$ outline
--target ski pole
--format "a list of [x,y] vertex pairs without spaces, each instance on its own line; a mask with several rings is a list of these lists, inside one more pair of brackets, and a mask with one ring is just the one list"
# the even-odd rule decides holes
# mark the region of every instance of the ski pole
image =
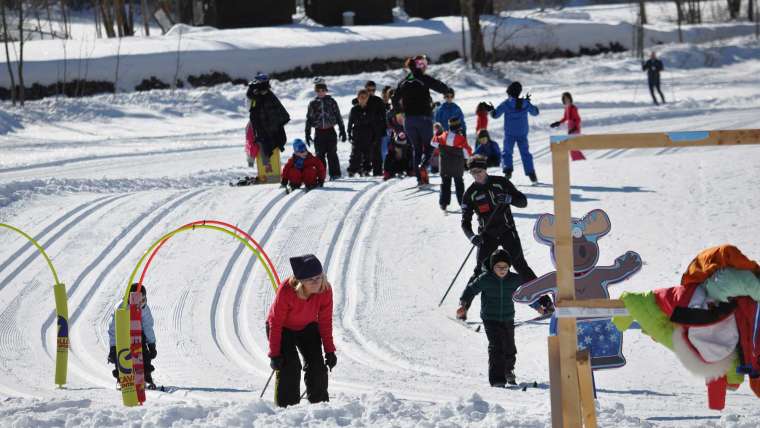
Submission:
[[265,392],[268,387],[269,383],[270,383],[273,376],[275,374],[275,370],[272,370],[272,371],[262,391],[260,395],[260,399],[261,397],[262,399]]
[[469,259],[473,251],[477,246],[473,244],[470,249],[466,257],[460,266],[450,284],[439,303],[439,307],[442,306],[444,301],[457,279],[460,273],[465,265]]

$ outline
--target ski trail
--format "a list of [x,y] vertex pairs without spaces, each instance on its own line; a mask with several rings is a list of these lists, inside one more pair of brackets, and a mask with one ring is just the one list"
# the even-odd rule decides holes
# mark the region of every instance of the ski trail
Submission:
[[[47,226],[40,232],[32,237],[38,242],[54,229],[64,222],[70,217],[90,206],[103,200],[110,196],[103,196],[84,203],[69,211],[55,220]],[[26,242],[23,246],[13,254],[0,265],[0,272],[1,272],[20,257],[24,252],[34,245],[30,242]]]
[[[30,345],[22,333],[21,328],[17,323],[19,309],[21,308],[21,302],[26,298],[28,294],[41,286],[41,282],[33,281],[19,292],[0,315],[0,355],[30,355]],[[0,361],[0,367],[4,373],[3,378],[4,382],[0,386],[0,390],[12,396],[30,396],[21,390],[7,386],[8,384],[13,385],[24,385],[19,375],[22,370],[34,370],[33,365],[37,362],[33,359],[19,360],[1,358]],[[6,366],[6,362],[11,362],[15,363],[13,367]]]
[[[67,289],[67,295],[70,301],[84,280],[99,264],[103,262],[106,258],[129,233],[151,213],[160,207],[185,192],[179,192],[152,204],[149,208],[135,217],[133,221],[129,224],[103,249],[98,254],[84,269]],[[50,351],[47,338],[49,330],[52,326],[56,319],[55,311],[52,311],[43,324],[40,330],[40,336],[44,351],[51,359],[54,358]],[[78,306],[77,310],[81,311]]]
[[[85,310],[89,309],[89,303],[114,268],[126,258],[130,251],[134,249],[157,224],[185,202],[203,193],[208,192],[212,189],[202,189],[188,192],[155,215],[125,246],[101,272],[95,280],[92,286],[84,296],[69,320],[69,324],[74,327],[70,332],[71,344],[84,343],[84,341],[80,341],[82,331],[76,322]],[[83,351],[83,347],[71,346],[69,368],[70,372],[96,385],[111,387],[114,383],[103,381],[103,376],[99,378],[89,374],[87,367],[99,367],[101,363],[92,354],[93,350]],[[104,341],[102,335],[109,318],[112,314],[111,308],[106,308],[103,316],[98,322],[95,329],[100,343]],[[113,300],[107,303],[112,305],[116,304],[116,294]],[[121,288],[116,286],[117,290]]]
[[[68,232],[69,230],[100,209],[129,195],[123,195],[112,197],[95,205],[79,215],[60,229],[56,234],[40,245],[49,252],[50,246],[58,240],[62,236]],[[0,283],[0,292],[6,286],[20,273],[40,255],[36,250]]]

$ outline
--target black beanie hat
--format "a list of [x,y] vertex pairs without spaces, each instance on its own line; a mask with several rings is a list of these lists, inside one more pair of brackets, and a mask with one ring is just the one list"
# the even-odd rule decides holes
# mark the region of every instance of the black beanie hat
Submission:
[[512,97],[517,99],[522,91],[522,86],[520,82],[514,81],[508,86],[507,90],[507,94]]
[[311,254],[299,256],[290,258],[290,262],[295,278],[300,280],[310,278],[319,275],[323,273],[323,268],[321,263],[317,257]]
[[457,130],[461,128],[461,123],[458,117],[453,117],[448,119],[448,125],[449,129],[453,130]]
[[501,262],[505,262],[512,266],[512,258],[510,254],[504,248],[499,248],[493,252],[490,257],[489,261],[492,269],[497,263]]
[[487,129],[481,129],[478,133],[477,138],[489,138],[490,140],[490,135]]
[[[134,292],[137,290],[138,284],[139,283],[133,283],[130,287],[130,292]],[[141,293],[146,296],[147,296],[147,291],[145,286],[144,283],[141,287]]]
[[487,169],[487,160],[485,157],[477,155],[478,156],[473,156],[468,162],[468,168],[471,169],[475,168],[480,169]]

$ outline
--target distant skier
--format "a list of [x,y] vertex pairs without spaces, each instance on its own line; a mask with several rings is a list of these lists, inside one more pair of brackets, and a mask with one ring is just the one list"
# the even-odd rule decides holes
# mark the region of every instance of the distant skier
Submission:
[[290,115],[276,96],[272,93],[269,79],[266,74],[259,73],[249,85],[247,95],[250,101],[249,118],[254,131],[255,142],[260,148],[259,155],[266,169],[265,173],[259,172],[259,178],[263,178],[262,182],[266,182],[266,177],[271,171],[270,159],[275,149],[283,151],[287,138],[284,127],[290,120]]
[[[486,169],[488,164],[483,156],[473,156],[469,162],[469,171],[474,181],[465,192],[463,198],[461,227],[469,241],[477,247],[477,264],[468,284],[482,274],[482,266],[487,257],[501,245],[511,256],[512,260],[511,264],[522,279],[522,284],[537,278],[525,259],[510,206],[526,208],[528,199],[506,177],[489,175]],[[549,296],[543,296],[533,307],[541,313],[553,309]],[[472,228],[472,218],[475,213],[478,218],[478,230],[477,235]]]
[[357,104],[353,106],[350,112],[348,126],[348,134],[349,140],[352,146],[349,163],[347,171],[350,178],[357,174],[364,176],[372,175],[375,158],[379,156],[379,150],[377,146],[379,143],[379,138],[376,134],[381,131],[376,122],[376,112],[369,104],[370,95],[366,89],[359,89],[357,96]]
[[[154,320],[150,308],[147,304],[147,291],[145,285],[141,285],[141,290],[142,300],[141,305],[142,327],[142,352],[144,371],[145,385],[146,389],[155,390],[156,386],[152,377],[152,373],[155,369],[151,362],[157,357],[156,344],[156,338],[154,330]],[[108,362],[115,365],[112,375],[119,381],[118,360],[116,345],[115,322],[115,313],[110,319],[108,329],[109,342],[110,350],[109,348]],[[136,292],[138,284],[132,284],[130,288],[130,292]],[[124,302],[119,301],[114,310],[118,309]]]
[[498,167],[501,162],[501,150],[497,142],[491,140],[489,132],[485,129],[481,129],[478,133],[475,147],[474,154],[486,157],[488,167]]
[[439,199],[440,208],[445,212],[451,201],[451,185],[453,179],[455,186],[455,192],[458,203],[461,208],[464,191],[464,183],[463,179],[465,163],[472,155],[472,149],[468,143],[458,118],[456,117],[451,117],[448,122],[448,130],[433,138],[432,145],[440,151],[440,163],[441,189]]
[[651,96],[655,105],[659,105],[654,90],[656,89],[659,94],[663,104],[665,103],[665,99],[660,88],[660,74],[664,69],[663,62],[656,57],[656,52],[652,51],[650,57],[651,58],[642,64],[642,70],[647,72],[648,84]]
[[293,143],[294,153],[283,168],[282,175],[281,187],[286,188],[290,191],[297,189],[304,185],[307,190],[323,186],[326,176],[325,166],[320,159],[308,152],[306,144],[301,139],[296,139]]
[[369,106],[371,117],[371,121],[373,125],[373,140],[371,156],[372,168],[372,176],[383,176],[383,164],[382,141],[386,128],[386,102],[380,97],[376,95],[376,91],[377,87],[374,81],[370,80],[365,83],[365,88],[368,93],[368,98],[367,105]]
[[428,66],[427,58],[422,54],[406,60],[405,66],[409,71],[408,75],[400,82],[393,98],[395,112],[404,114],[404,124],[407,137],[412,144],[414,155],[413,167],[419,185],[429,184],[427,169],[432,151],[430,144],[433,132],[432,123],[432,100],[430,94],[430,88],[440,93],[444,93],[450,90],[448,86],[442,82],[425,74]]
[[437,110],[434,119],[434,121],[441,124],[445,132],[449,130],[448,124],[450,119],[457,118],[461,126],[459,133],[466,136],[466,126],[464,114],[459,106],[454,102],[455,92],[453,89],[449,88],[444,94],[444,101]]
[[490,113],[493,118],[498,118],[504,115],[504,140],[502,164],[503,172],[507,178],[511,178],[513,171],[513,154],[515,143],[519,149],[524,171],[533,183],[538,183],[532,156],[529,149],[528,137],[529,127],[527,114],[535,116],[539,115],[539,109],[530,103],[530,93],[524,98],[519,98],[523,86],[518,82],[512,82],[507,89],[508,99],[503,102]]
[[311,127],[315,128],[314,141],[317,155],[328,168],[331,180],[339,179],[342,175],[337,152],[337,142],[338,136],[335,131],[335,126],[339,126],[340,140],[344,143],[347,139],[345,127],[337,102],[328,94],[328,88],[323,78],[314,78],[314,87],[317,96],[308,104],[305,126],[305,140],[308,145],[312,144]]
[[516,385],[516,377],[514,373],[517,352],[514,335],[514,320],[515,310],[511,295],[522,283],[520,276],[509,270],[512,263],[511,255],[505,250],[500,248],[492,252],[489,258],[485,262],[484,267],[485,271],[465,288],[460,298],[460,304],[456,314],[458,319],[466,320],[468,310],[475,296],[481,292],[481,310],[480,314],[488,341],[488,376],[490,385],[494,387],[504,387],[508,384]]
[[[298,353],[303,357],[307,400],[312,403],[329,401],[328,388],[328,367],[332,370],[337,364],[332,332],[333,298],[331,287],[324,274],[320,261],[312,254],[289,258],[294,275],[281,282],[269,311],[266,326],[269,343],[270,367],[277,372],[275,383],[275,404],[280,407],[298,404],[300,400],[300,386],[302,365]],[[322,348],[324,348],[325,354],[323,359]]]
[[[568,92],[564,92],[561,99],[564,106],[564,113],[563,118],[559,121],[554,122],[549,126],[552,128],[558,128],[562,123],[567,123],[568,134],[572,135],[581,133],[581,118],[578,112],[578,110],[573,101],[572,95]],[[571,160],[585,160],[586,158],[580,150],[571,150],[570,153]]]
[[477,116],[476,125],[476,133],[478,133],[482,130],[488,130],[488,120],[489,112],[493,110],[493,106],[489,103],[484,102],[480,102],[476,108],[476,118]]

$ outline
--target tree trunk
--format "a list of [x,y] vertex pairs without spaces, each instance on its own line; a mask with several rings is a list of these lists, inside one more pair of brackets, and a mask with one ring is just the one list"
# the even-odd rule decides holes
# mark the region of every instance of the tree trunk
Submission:
[[747,5],[747,18],[750,22],[755,21],[755,11],[754,13],[755,5],[755,1],[757,0],[748,0]]
[[118,37],[123,37],[127,35],[125,32],[125,23],[124,4],[124,0],[113,0],[114,10],[114,14],[116,22],[117,32]]
[[19,34],[18,75],[19,80],[18,97],[20,105],[23,107],[25,103],[25,93],[23,69],[24,61],[23,57],[24,51],[24,30],[23,25],[25,17],[24,14],[24,1],[19,1],[19,20],[18,24]]
[[8,70],[10,81],[10,91],[11,95],[12,105],[16,106],[16,91],[15,78],[12,67],[11,62],[10,52],[8,46],[10,42],[8,32],[7,22],[6,15],[6,5],[4,0],[0,0],[0,12],[2,19],[3,36],[6,58],[6,62]]
[[732,20],[734,20],[738,18],[740,14],[741,4],[741,0],[727,0],[727,3],[729,15]]
[[97,0],[101,10],[102,18],[103,25],[106,31],[107,38],[112,38],[117,37],[113,27],[113,18],[111,12],[111,4],[112,0]]
[[99,0],[93,0],[94,18],[95,30],[97,39],[98,38],[102,38],[102,32],[100,18],[100,11]]
[[128,1],[128,5],[127,24],[129,31],[128,35],[133,36],[134,34],[134,12],[133,1],[135,0],[126,0]]
[[64,37],[65,39],[69,39],[70,37],[70,33],[69,18],[66,5],[66,1],[64,0],[60,0],[61,11],[63,22],[64,33]]
[[145,36],[149,36],[150,34],[149,25],[149,21],[150,11],[148,7],[148,3],[147,0],[141,0],[141,15],[142,15],[145,34]]
[[683,24],[684,14],[682,0],[675,0],[675,2],[677,13],[677,17],[678,37],[679,43],[683,43],[682,22]]
[[640,22],[643,25],[648,24],[646,13],[645,4],[645,0],[639,0],[639,4]]
[[465,0],[461,3],[467,7],[465,11],[470,28],[470,55],[472,62],[487,66],[488,62],[483,38],[482,29],[480,25],[480,16],[486,8],[488,4],[488,0]]

